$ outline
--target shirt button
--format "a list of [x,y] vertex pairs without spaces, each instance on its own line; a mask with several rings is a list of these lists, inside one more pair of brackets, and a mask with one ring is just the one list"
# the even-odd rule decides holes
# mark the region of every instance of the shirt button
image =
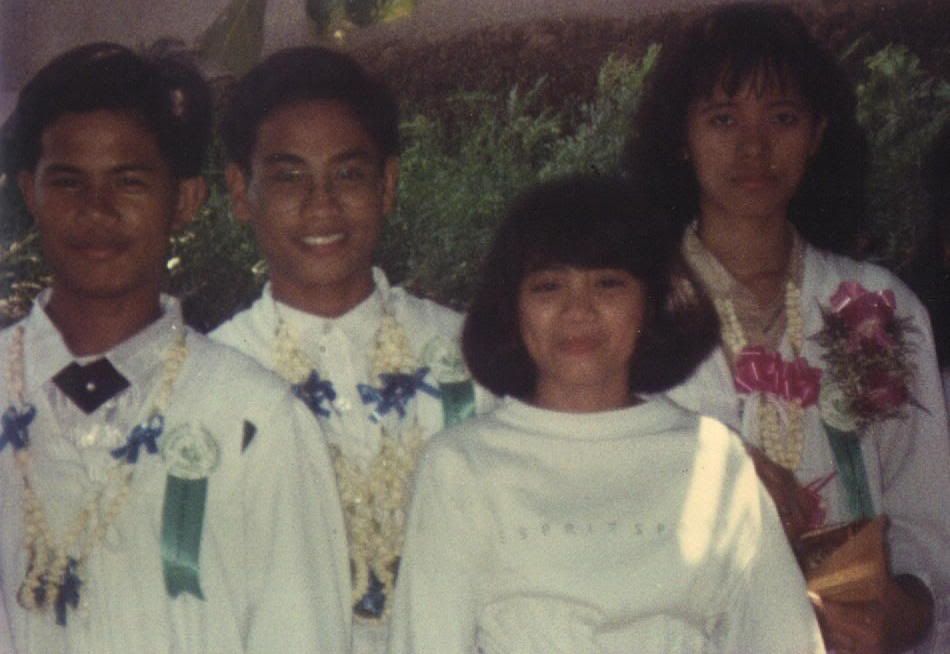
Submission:
[[93,428],[81,436],[79,443],[80,447],[84,447],[85,448],[94,446],[97,442],[99,437],[98,430],[97,428]]

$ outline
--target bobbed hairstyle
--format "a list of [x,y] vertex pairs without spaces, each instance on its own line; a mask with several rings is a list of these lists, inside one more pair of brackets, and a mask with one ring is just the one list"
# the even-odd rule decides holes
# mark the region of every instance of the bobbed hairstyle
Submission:
[[532,272],[562,266],[581,268],[618,268],[644,283],[646,303],[644,321],[630,365],[630,392],[662,392],[685,380],[718,343],[718,323],[713,305],[693,282],[679,257],[677,239],[668,221],[652,216],[641,192],[623,180],[590,176],[575,176],[545,183],[526,192],[511,205],[484,260],[480,282],[463,327],[462,343],[465,360],[475,379],[495,394],[530,399],[537,382],[536,368],[521,338],[517,298],[522,280]]
[[180,179],[198,176],[211,137],[212,103],[210,89],[200,73],[183,59],[170,56],[144,57],[118,44],[102,42],[79,46],[56,57],[38,72],[20,92],[16,106],[2,128],[2,170],[11,177],[24,170],[34,170],[41,154],[42,132],[64,114],[106,110],[130,114],[155,136],[162,156],[174,177]]
[[333,50],[315,46],[291,48],[274,53],[247,73],[233,88],[221,125],[221,133],[228,159],[249,172],[259,125],[275,111],[296,103],[315,100],[339,101],[346,104],[361,125],[375,142],[383,158],[397,155],[399,151],[398,120],[398,106],[390,90],[383,84],[372,77],[350,56]]
[[664,49],[633,122],[622,160],[625,172],[649,189],[652,202],[667,211],[680,231],[699,216],[700,189],[691,163],[685,156],[688,111],[693,102],[711,96],[718,86],[732,96],[749,84],[757,93],[776,86],[783,90],[797,90],[814,114],[827,120],[824,136],[788,209],[788,217],[805,239],[816,246],[839,253],[852,253],[864,222],[864,187],[868,156],[866,138],[856,119],[856,97],[850,79],[834,57],[816,41],[800,18],[790,8],[773,4],[731,4],[710,11]]

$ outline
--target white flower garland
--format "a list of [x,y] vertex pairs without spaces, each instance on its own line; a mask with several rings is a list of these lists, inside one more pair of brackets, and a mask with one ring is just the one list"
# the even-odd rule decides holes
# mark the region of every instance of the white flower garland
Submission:
[[[400,434],[392,434],[384,425],[379,453],[367,462],[355,461],[346,457],[338,446],[330,446],[348,535],[353,578],[352,588],[353,602],[358,602],[368,590],[371,572],[382,584],[387,598],[392,598],[396,569],[403,545],[411,474],[415,469],[418,456],[424,441],[424,435],[416,414],[412,412],[411,423],[402,427]],[[417,371],[418,365],[405,330],[387,309],[376,332],[370,372],[372,379],[379,379],[380,374],[411,374]],[[293,384],[302,383],[315,368],[319,373],[319,367],[302,353],[289,327],[278,313],[275,348],[277,373]],[[385,603],[384,616],[390,612],[391,602]]]
[[[18,593],[18,601],[26,610],[46,610],[58,602],[71,564],[81,585],[85,585],[85,565],[91,552],[102,542],[109,527],[119,515],[130,494],[133,464],[118,460],[108,468],[105,482],[100,485],[77,514],[70,527],[58,541],[54,538],[41,500],[36,492],[33,479],[32,456],[28,443],[14,452],[14,459],[23,480],[24,547],[28,557],[27,571]],[[185,336],[183,332],[165,352],[160,385],[146,424],[164,412],[168,405],[179,373],[187,357]],[[24,373],[24,329],[21,325],[14,331],[10,347],[7,382],[19,410],[26,408]]]
[[[758,439],[763,450],[771,460],[790,470],[796,470],[800,464],[804,446],[803,416],[805,411],[798,400],[789,401],[769,393],[761,393],[756,416],[758,424]],[[788,280],[785,289],[785,305],[787,333],[794,358],[800,356],[804,340],[804,325],[801,308],[801,292],[793,280]],[[721,322],[723,342],[734,360],[748,343],[732,302],[730,298],[717,298],[714,302]]]

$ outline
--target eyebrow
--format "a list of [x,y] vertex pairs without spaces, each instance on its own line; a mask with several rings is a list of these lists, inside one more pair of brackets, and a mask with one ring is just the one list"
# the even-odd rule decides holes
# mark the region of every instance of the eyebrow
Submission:
[[[722,101],[699,100],[697,107],[700,112],[706,112],[713,111],[735,107],[737,104],[733,99]],[[783,107],[807,108],[807,103],[802,100],[791,98],[780,98],[766,104],[768,108]]]
[[290,153],[278,152],[267,155],[264,159],[262,164],[266,165],[293,164],[298,165],[304,163],[304,158]]
[[573,267],[567,264],[559,263],[554,263],[542,266],[537,268],[533,268],[525,271],[524,278],[534,275],[539,275],[547,273],[557,273],[566,271]]
[[[264,157],[263,165],[274,165],[287,164],[300,165],[306,163],[303,157],[289,152],[275,152]],[[355,160],[362,160],[373,161],[373,155],[370,151],[364,148],[353,148],[334,155],[330,160],[331,163],[337,163]]]
[[[108,173],[149,172],[154,172],[157,167],[145,163],[135,162],[131,162],[118,165],[109,169]],[[45,167],[45,174],[83,174],[86,172],[81,167],[66,163],[52,163]]]
[[149,164],[135,162],[131,162],[133,163],[121,164],[113,168],[111,172],[115,173],[138,172],[153,172],[157,170],[157,167]]
[[352,148],[354,149],[347,150],[334,156],[331,160],[334,162],[342,162],[356,160],[365,160],[372,161],[374,158],[373,154],[368,150],[364,148]]
[[700,100],[697,104],[697,109],[701,112],[705,112],[734,107],[736,103],[733,101],[716,101]]
[[47,174],[61,174],[65,173],[74,174],[81,174],[82,171],[77,167],[69,164],[61,163],[53,163],[48,165],[44,168],[43,172]]

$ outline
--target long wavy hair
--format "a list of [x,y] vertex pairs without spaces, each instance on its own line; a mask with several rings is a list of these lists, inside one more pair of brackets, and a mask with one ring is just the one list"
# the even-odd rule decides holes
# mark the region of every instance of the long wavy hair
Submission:
[[806,240],[818,247],[844,254],[854,254],[865,213],[864,187],[867,165],[867,140],[856,119],[856,99],[852,83],[835,58],[814,39],[801,19],[789,8],[772,4],[738,4],[717,8],[693,24],[680,38],[665,47],[631,127],[622,161],[624,172],[648,190],[651,202],[666,213],[680,232],[699,215],[700,189],[691,163],[682,156],[686,143],[688,109],[694,101],[710,96],[719,84],[731,96],[748,84],[773,84],[797,90],[814,113],[827,121],[824,138],[788,208],[788,218]]

